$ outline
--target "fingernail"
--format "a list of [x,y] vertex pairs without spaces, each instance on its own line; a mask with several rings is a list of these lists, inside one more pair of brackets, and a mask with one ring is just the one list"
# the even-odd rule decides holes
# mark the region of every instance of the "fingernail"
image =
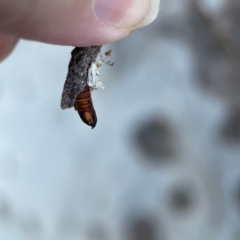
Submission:
[[160,0],[93,0],[93,8],[95,15],[97,19],[106,24],[110,26],[126,29],[133,30],[137,28],[143,27],[149,24],[156,18],[159,11]]

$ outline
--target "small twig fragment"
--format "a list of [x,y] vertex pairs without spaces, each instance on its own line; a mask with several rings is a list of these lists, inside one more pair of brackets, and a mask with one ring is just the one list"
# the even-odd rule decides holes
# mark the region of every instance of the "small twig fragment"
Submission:
[[107,57],[111,55],[112,51],[112,49],[111,49],[107,51],[106,50],[105,54]]

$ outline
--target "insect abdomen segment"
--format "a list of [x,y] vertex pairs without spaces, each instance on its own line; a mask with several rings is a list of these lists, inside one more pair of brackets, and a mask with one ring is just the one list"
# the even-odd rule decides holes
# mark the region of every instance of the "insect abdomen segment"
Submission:
[[92,127],[92,129],[96,126],[97,122],[97,118],[96,113],[94,109],[94,107],[92,103],[91,92],[89,86],[87,85],[81,93],[79,93],[75,101],[74,106],[76,111],[78,111],[79,115],[81,118],[83,122]]

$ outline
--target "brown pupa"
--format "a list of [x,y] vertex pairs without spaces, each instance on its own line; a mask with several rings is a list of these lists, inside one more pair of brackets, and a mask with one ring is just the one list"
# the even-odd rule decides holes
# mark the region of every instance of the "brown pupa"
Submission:
[[89,47],[76,47],[72,52],[72,56],[69,64],[67,77],[64,85],[61,102],[61,108],[63,109],[70,108],[74,106],[75,110],[78,111],[79,115],[84,123],[85,123],[93,128],[95,127],[97,122],[97,118],[95,110],[92,102],[91,95],[91,89],[88,85],[88,79],[89,69],[92,63],[96,62],[101,50],[101,46],[93,46]]

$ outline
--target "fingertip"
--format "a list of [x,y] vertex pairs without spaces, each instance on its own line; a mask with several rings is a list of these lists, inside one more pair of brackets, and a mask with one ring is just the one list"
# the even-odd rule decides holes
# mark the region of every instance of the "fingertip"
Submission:
[[108,25],[112,26],[116,28],[120,28],[128,30],[130,29],[133,30],[142,27],[146,26],[156,19],[159,10],[160,0],[102,0],[93,0],[93,11],[95,15],[99,20]]
[[[156,18],[159,8],[159,4],[160,0],[73,0],[69,1],[49,0],[36,0],[32,1],[22,0],[21,11],[15,6],[14,10],[8,10],[12,8],[11,1],[6,1],[7,6],[6,15],[9,20],[2,29],[9,34],[13,34],[25,39],[34,40],[47,43],[62,45],[82,46],[101,45],[114,42],[126,37],[135,29],[141,27],[146,26]],[[15,37],[7,37],[3,36],[1,40],[0,59],[4,58],[10,53],[17,41]],[[0,10],[0,17],[2,12]]]
[[18,41],[18,38],[16,36],[3,34],[4,33],[0,33],[0,62],[1,62],[11,53]]

